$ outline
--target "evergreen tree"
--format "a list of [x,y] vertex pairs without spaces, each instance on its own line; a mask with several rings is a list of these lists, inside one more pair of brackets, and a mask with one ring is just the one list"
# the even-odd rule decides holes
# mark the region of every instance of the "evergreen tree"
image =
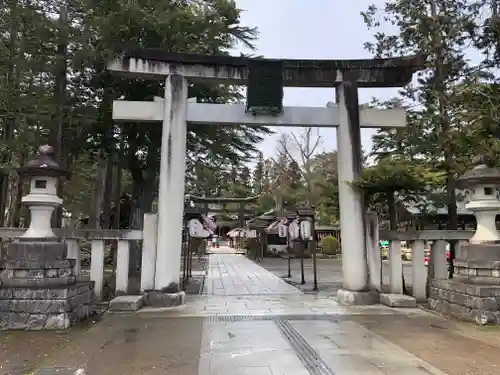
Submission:
[[265,179],[264,172],[265,174],[264,167],[264,161],[263,154],[260,152],[258,156],[257,162],[253,171],[252,178],[252,189],[254,193],[258,195],[262,193],[264,185],[264,177]]
[[[415,54],[420,54],[426,59],[423,68],[418,74],[418,82],[407,86],[401,93],[403,98],[413,109],[410,114],[412,128],[408,134],[419,134],[419,141],[415,138],[411,138],[413,154],[430,162],[432,167],[444,171],[447,195],[448,225],[450,229],[455,229],[457,224],[455,181],[457,171],[456,154],[461,135],[457,124],[453,120],[450,104],[455,91],[456,84],[472,73],[464,53],[476,28],[476,21],[481,3],[462,0],[404,0],[396,2],[386,2],[383,8],[379,9],[373,5],[362,14],[368,27],[376,30],[374,43],[366,43],[366,47],[377,57],[397,56]],[[382,25],[379,17],[382,12],[384,22],[395,26],[395,33],[387,34],[377,30]]]

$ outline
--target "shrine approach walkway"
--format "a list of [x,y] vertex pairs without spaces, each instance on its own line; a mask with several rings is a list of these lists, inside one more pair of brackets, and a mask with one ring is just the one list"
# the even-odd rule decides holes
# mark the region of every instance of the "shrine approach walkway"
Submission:
[[334,299],[301,292],[242,255],[233,254],[229,249],[222,249],[216,254],[210,255],[203,295],[190,297],[186,306],[173,309],[145,309],[133,314],[106,314],[102,321],[86,332],[79,335],[46,359],[36,374],[49,374],[48,370],[58,369],[57,374],[72,374],[80,368],[85,369],[87,375],[151,375],[156,374],[191,375],[382,375],[493,374],[500,374],[500,340],[497,333],[479,334],[469,326],[447,320],[418,309],[392,309],[378,305],[359,307],[340,306]]

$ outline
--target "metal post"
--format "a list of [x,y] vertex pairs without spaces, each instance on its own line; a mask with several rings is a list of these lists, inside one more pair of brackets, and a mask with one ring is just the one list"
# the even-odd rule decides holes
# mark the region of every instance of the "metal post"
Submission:
[[302,249],[301,256],[301,284],[304,285],[305,283],[304,265],[304,257],[305,249]]
[[261,229],[260,232],[260,256],[261,260],[263,260],[264,254],[265,238],[266,234],[264,229]]
[[307,242],[301,241],[302,235],[300,228],[301,217],[300,216],[299,211],[297,211],[297,217],[299,225],[298,236],[299,234],[298,240],[300,244],[304,244],[304,246],[301,250],[300,264],[301,266],[301,285],[305,285],[305,279],[304,262],[304,258],[306,247]]
[[312,211],[312,226],[311,224],[312,230],[311,229],[312,234],[312,238],[313,256],[313,279],[314,277],[313,291],[317,291],[318,290],[317,277],[317,261],[316,257],[317,247],[316,239],[315,224],[315,207],[313,206],[311,207]]
[[242,231],[245,225],[245,204],[244,202],[240,202],[239,209],[239,221],[240,231],[239,244],[241,249],[244,250],[244,239],[241,235],[241,229]]
[[291,254],[288,254],[288,274],[287,278],[291,278],[292,277],[291,274]]
[[187,274],[188,279],[192,277],[192,265],[193,247],[193,242],[189,236],[188,239],[188,276]]
[[187,272],[187,250],[188,246],[186,243],[186,239],[189,234],[188,235],[188,230],[186,221],[184,218],[184,226],[183,224],[184,232],[184,237],[182,243],[183,264],[183,269],[182,286],[182,290],[185,290],[186,286]]
[[[314,248],[313,251],[313,291],[317,291],[318,290],[317,277],[317,267],[316,252],[316,248]],[[313,244],[314,246],[314,241]]]

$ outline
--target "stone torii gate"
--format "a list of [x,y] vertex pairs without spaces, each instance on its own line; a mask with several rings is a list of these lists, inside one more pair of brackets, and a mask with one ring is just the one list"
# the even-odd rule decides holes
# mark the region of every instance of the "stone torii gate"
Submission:
[[[339,189],[342,242],[343,291],[338,296],[350,303],[366,302],[370,287],[365,234],[365,217],[362,195],[351,183],[359,179],[362,170],[360,128],[389,128],[406,126],[406,113],[400,108],[387,110],[359,107],[358,98],[358,87],[399,87],[409,83],[414,72],[422,65],[419,56],[385,59],[361,60],[275,60],[225,56],[210,56],[170,53],[158,50],[135,50],[107,64],[110,71],[128,77],[165,81],[164,98],[149,102],[114,101],[113,118],[117,121],[133,121],[162,123],[162,138],[158,208],[158,227],[155,290],[161,290],[178,284],[180,274],[186,147],[187,122],[201,126],[208,126],[212,124],[262,126],[318,127],[337,128]],[[209,104],[188,102],[188,85],[197,82],[224,84],[247,85],[247,106],[240,104]],[[282,107],[283,86],[302,87],[335,87],[337,103],[323,108],[295,107]],[[276,81],[279,85],[266,86],[268,79]]]

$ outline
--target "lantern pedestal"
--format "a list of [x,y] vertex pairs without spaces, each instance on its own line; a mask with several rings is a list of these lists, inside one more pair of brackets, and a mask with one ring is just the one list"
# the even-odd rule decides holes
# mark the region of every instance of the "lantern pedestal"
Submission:
[[52,159],[53,151],[50,147],[42,146],[39,151],[40,155],[18,171],[20,176],[30,178],[30,193],[21,200],[29,206],[32,215],[29,229],[25,233],[18,241],[8,244],[0,256],[0,330],[60,330],[69,328],[73,324],[93,314],[94,291],[92,282],[77,282],[75,271],[75,260],[67,258],[67,244],[59,241],[51,230],[50,221],[53,210],[63,202],[57,195],[58,178],[68,174]]
[[480,324],[500,324],[500,237],[495,226],[495,216],[500,210],[500,198],[497,190],[500,185],[500,171],[494,168],[490,168],[485,165],[479,165],[459,178],[457,182],[458,187],[466,190],[469,201],[465,207],[476,214],[477,229],[469,244],[460,247],[455,254],[453,279],[433,279],[430,284],[429,307],[436,311]]
[[2,261],[0,267],[0,275],[2,284],[0,288],[0,330],[59,330],[66,329],[75,323],[91,315],[93,311],[92,305],[94,301],[93,282],[77,282],[75,272],[75,259],[67,259],[67,248],[65,243],[57,242],[53,240],[45,241],[38,240],[34,241],[23,240],[8,244],[2,255]]
[[433,279],[431,282],[429,304],[430,308],[439,312],[455,316],[462,319],[475,322],[479,324],[500,324],[500,244],[490,243],[477,244],[471,243],[462,247],[457,251],[454,263],[454,279]]

